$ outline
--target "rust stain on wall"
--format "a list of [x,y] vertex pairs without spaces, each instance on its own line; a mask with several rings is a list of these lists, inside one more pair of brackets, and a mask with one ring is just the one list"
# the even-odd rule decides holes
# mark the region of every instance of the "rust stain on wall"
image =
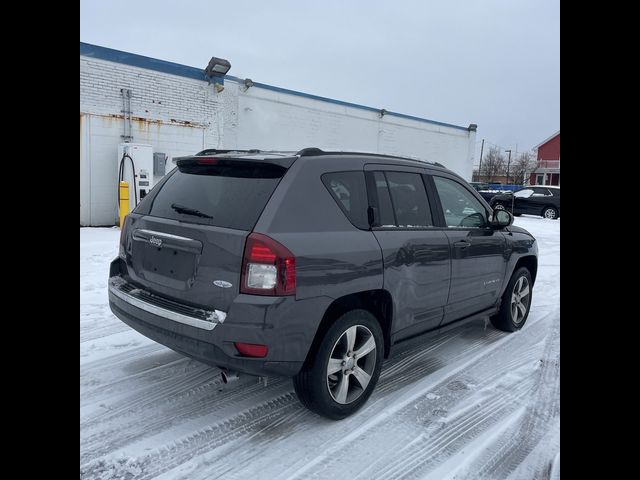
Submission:
[[[160,125],[171,125],[182,126],[192,128],[207,128],[207,124],[198,123],[185,120],[171,119],[167,122],[159,119],[154,119],[137,116],[132,116],[131,119],[139,128],[147,130],[151,124]],[[125,116],[121,114],[110,114],[106,115],[96,114],[93,116],[102,117],[108,120],[116,119],[119,120],[125,120]]]

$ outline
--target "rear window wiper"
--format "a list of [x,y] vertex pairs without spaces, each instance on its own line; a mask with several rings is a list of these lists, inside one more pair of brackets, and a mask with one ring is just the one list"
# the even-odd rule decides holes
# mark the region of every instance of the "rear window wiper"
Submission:
[[196,216],[206,218],[213,219],[212,216],[193,208],[188,207],[175,203],[171,204],[171,208],[178,212],[183,214]]

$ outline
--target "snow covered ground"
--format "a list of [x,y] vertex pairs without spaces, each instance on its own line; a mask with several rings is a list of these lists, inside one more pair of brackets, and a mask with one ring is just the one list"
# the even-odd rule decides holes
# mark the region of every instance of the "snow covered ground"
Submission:
[[369,402],[356,415],[339,422],[328,421],[307,411],[298,402],[289,379],[270,378],[266,387],[250,376],[230,385],[221,385],[219,371],[184,357],[140,335],[113,316],[108,307],[106,283],[109,263],[118,254],[118,228],[80,228],[80,470],[82,479],[334,479],[384,479],[407,478],[434,479],[530,479],[559,478],[559,430],[560,222],[522,215],[514,222],[532,232],[539,241],[539,269],[530,316],[522,331],[509,335],[479,322],[450,331],[425,346],[409,349],[385,363],[380,380]]

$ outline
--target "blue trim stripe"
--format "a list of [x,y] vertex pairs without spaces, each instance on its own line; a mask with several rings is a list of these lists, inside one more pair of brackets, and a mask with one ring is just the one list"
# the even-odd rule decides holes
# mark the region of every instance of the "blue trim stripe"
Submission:
[[[274,86],[257,82],[253,82],[253,86],[281,93],[293,95],[343,106],[355,108],[378,113],[381,109],[363,105],[310,94]],[[384,116],[389,115],[407,119],[429,123],[468,131],[467,127],[447,123],[390,111],[386,111]],[[229,75],[224,78],[244,84],[244,79]]]
[[[188,66],[144,56],[81,42],[80,43],[80,55],[120,63],[137,67],[180,76],[202,81],[210,81],[205,75],[203,69]],[[252,86],[272,91],[339,105],[378,113],[381,109],[306,93],[261,83],[255,82]],[[437,121],[396,112],[386,111],[386,115],[468,131],[467,127]],[[224,83],[224,78],[243,84],[245,80],[228,74],[223,78],[213,78],[213,83]]]
[[[80,56],[91,57],[146,69],[175,75],[202,81],[208,81],[210,80],[204,73],[204,69],[188,66],[144,56],[80,42]],[[212,83],[224,83],[224,77],[211,79]]]

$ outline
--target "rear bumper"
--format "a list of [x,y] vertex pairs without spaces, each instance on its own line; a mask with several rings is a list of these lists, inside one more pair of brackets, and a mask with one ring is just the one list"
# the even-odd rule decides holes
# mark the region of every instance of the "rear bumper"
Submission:
[[[239,294],[226,312],[220,312],[224,318],[211,326],[190,324],[171,317],[161,310],[154,310],[121,295],[112,287],[113,283],[124,281],[117,266],[112,264],[109,294],[110,309],[120,320],[147,337],[172,349],[209,365],[227,368],[254,375],[269,375],[292,376],[298,373],[304,362],[323,314],[331,300],[328,296],[296,301],[294,297],[271,297]],[[233,342],[241,342],[268,345],[268,355],[264,358],[251,358],[239,356]],[[114,264],[121,260],[115,259]]]

